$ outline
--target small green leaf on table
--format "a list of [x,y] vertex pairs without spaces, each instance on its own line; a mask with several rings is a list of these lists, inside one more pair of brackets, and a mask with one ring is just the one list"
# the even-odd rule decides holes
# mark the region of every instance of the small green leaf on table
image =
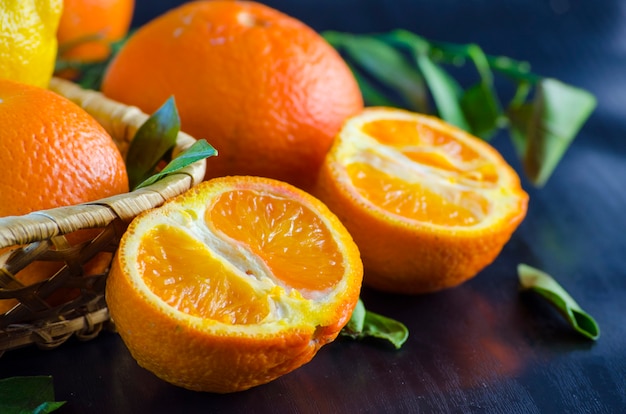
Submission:
[[397,349],[401,348],[408,338],[409,333],[407,327],[400,322],[367,310],[360,298],[350,320],[342,330],[340,335],[354,339],[375,338],[389,342]]
[[522,289],[526,289],[534,291],[546,299],[566,318],[569,323],[577,332],[590,339],[597,340],[600,335],[600,329],[594,318],[581,309],[575,300],[548,274],[530,266],[525,264],[520,264],[518,267],[518,275]]
[[126,157],[126,164],[129,180],[129,185],[131,189],[135,189],[137,185],[153,174],[158,164],[171,149],[175,146],[178,133],[180,130],[180,120],[175,103],[174,98],[170,97],[165,103],[142,124],[136,133],[130,144]]
[[12,377],[0,380],[0,413],[5,414],[25,414],[29,413],[38,414],[51,413],[66,403],[55,401],[52,377],[48,376],[25,376],[23,377]]

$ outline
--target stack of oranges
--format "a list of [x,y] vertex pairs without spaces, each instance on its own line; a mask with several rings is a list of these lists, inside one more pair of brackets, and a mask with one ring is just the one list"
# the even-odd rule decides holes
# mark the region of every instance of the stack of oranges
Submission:
[[169,97],[174,95],[184,131],[209,141],[220,154],[208,163],[206,181],[193,190],[135,218],[122,240],[107,284],[107,302],[121,336],[138,362],[165,380],[187,388],[216,392],[232,392],[265,383],[309,361],[321,346],[335,338],[354,310],[362,282],[377,289],[401,293],[427,293],[455,286],[472,277],[493,261],[525,215],[528,199],[514,170],[486,143],[438,119],[391,108],[364,108],[358,85],[345,61],[313,29],[285,14],[253,1],[209,1],[187,2],[139,28],[116,55],[104,74],[102,92],[111,98],[152,113]]

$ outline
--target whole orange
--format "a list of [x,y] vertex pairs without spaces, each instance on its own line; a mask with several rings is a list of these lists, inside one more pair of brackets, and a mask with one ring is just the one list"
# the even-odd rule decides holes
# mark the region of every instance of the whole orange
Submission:
[[206,138],[220,153],[208,166],[206,178],[227,175],[257,175],[283,180],[305,189],[312,185],[323,158],[345,118],[361,111],[363,103],[358,85],[349,68],[336,51],[315,31],[300,21],[262,4],[246,1],[197,1],[182,5],[149,22],[135,32],[108,67],[101,86],[104,94],[121,102],[138,106],[145,112],[152,113],[170,96],[174,96],[180,113],[182,130],[198,138]]
[[64,0],[62,13],[57,34],[59,46],[59,57],[63,59],[89,62],[107,59],[111,51],[110,43],[121,39],[127,34],[130,27],[135,5],[134,0]]
[[[67,99],[49,90],[8,80],[0,80],[0,144],[0,165],[4,166],[0,179],[0,217],[20,215],[46,209],[92,201],[128,191],[128,180],[124,161],[112,138],[97,121],[81,108]],[[54,262],[35,262],[16,275],[18,280],[25,285],[42,280],[52,275],[61,266]],[[10,300],[0,300],[0,314],[11,308],[16,301]],[[71,233],[70,243],[78,243],[90,235]],[[0,249],[0,254],[7,253],[7,249]]]
[[128,181],[123,158],[111,137],[97,121],[73,102],[51,91],[7,80],[0,80],[0,144],[0,165],[6,166],[0,177],[0,216],[21,215],[34,211],[91,201],[128,191]]

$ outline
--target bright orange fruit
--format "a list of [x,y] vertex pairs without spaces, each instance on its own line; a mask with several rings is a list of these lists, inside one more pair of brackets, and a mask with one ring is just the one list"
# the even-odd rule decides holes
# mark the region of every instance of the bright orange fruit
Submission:
[[122,239],[107,282],[106,298],[114,322],[120,335],[139,364],[166,381],[190,389],[222,393],[242,390],[268,382],[297,368],[311,359],[321,346],[333,340],[348,321],[359,297],[362,275],[362,266],[357,247],[343,226],[324,204],[307,193],[288,184],[266,178],[233,176],[206,181],[158,208],[141,214],[131,224]]
[[60,59],[82,62],[91,62],[105,60],[111,53],[111,43],[122,39],[127,34],[131,24],[135,4],[134,0],[64,0],[62,13],[57,33],[57,37],[59,45],[59,55]]
[[[7,80],[0,80],[0,163],[5,167],[0,177],[0,217],[22,215],[35,211],[92,201],[128,191],[128,180],[124,161],[112,138],[97,121],[81,108],[67,99],[49,90]],[[55,262],[36,262],[17,274],[18,280],[27,285],[48,278],[59,266]],[[12,300],[0,300],[0,314],[9,309],[17,302]],[[0,248],[0,254],[8,250]],[[83,236],[74,239],[77,243]]]
[[207,178],[228,175],[253,175],[271,177],[305,188],[312,186],[325,154],[345,118],[361,111],[363,103],[358,85],[347,65],[335,50],[315,31],[301,22],[262,4],[248,1],[197,1],[183,4],[139,28],[127,42],[108,68],[102,83],[103,94],[121,102],[138,106],[145,112],[152,113],[170,96],[174,95],[180,113],[182,129],[193,136],[208,139],[220,153],[207,167]]
[[73,102],[51,91],[7,80],[0,80],[0,144],[0,165],[8,166],[0,176],[0,216],[21,215],[34,211],[91,201],[128,191],[128,182],[124,161],[112,138],[94,118]]
[[321,169],[315,193],[337,215],[351,233],[361,252],[365,270],[364,283],[381,290],[402,293],[425,293],[455,286],[472,277],[494,260],[526,214],[528,197],[521,187],[519,177],[496,150],[485,142],[436,118],[391,108],[367,108],[360,114],[349,119],[341,129]]

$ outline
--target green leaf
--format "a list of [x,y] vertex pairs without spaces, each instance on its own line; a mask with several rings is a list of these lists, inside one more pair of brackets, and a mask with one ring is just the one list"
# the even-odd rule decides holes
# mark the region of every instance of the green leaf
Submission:
[[486,82],[482,81],[466,90],[461,99],[461,105],[466,119],[470,127],[470,132],[474,135],[479,137],[485,140],[489,140],[499,127],[502,122],[502,114],[498,103],[489,85]]
[[456,81],[446,72],[432,61],[428,55],[424,54],[420,54],[415,57],[416,61],[422,72],[431,92],[439,114],[443,120],[467,131],[471,130],[470,126],[465,118],[460,101],[463,93],[462,89]]
[[[363,70],[353,64],[349,58],[344,60],[351,70],[359,86],[364,101],[367,106],[378,106],[397,107],[398,105],[391,99],[387,95],[381,88],[380,82],[376,85],[365,75]],[[327,31],[322,33],[323,37],[334,47],[338,50],[342,52],[342,45],[347,37],[353,35],[332,31]]]
[[[56,58],[55,67],[55,73],[68,69],[72,69],[78,71],[78,78],[74,81],[85,89],[100,90],[101,84],[106,70],[110,63],[120,50],[134,31],[130,31],[125,37],[117,41],[110,43],[111,49],[111,53],[106,59],[97,61],[88,61]],[[69,48],[83,42],[93,40],[93,36],[87,36],[69,44],[63,46]],[[58,56],[61,56],[61,51],[59,51]]]
[[[367,104],[404,107],[415,111],[415,102],[407,101],[406,97],[413,94],[410,88],[418,88],[418,79],[422,78],[436,109],[436,114],[444,120],[484,139],[488,139],[501,128],[508,126],[511,139],[524,166],[524,172],[535,186],[544,186],[569,146],[596,106],[596,99],[588,92],[553,79],[546,79],[532,72],[528,62],[518,61],[505,56],[488,56],[477,44],[459,44],[430,41],[406,30],[394,30],[389,32],[370,35],[351,35],[335,32],[324,32],[331,44],[342,51],[348,43],[349,53],[345,53],[347,62],[353,66]],[[462,66],[471,61],[475,66],[479,80],[465,89],[442,65]],[[503,109],[493,82],[495,74],[501,74],[514,83],[515,92],[507,107]],[[395,99],[384,94],[385,87],[405,99]],[[408,64],[403,59],[408,55],[414,60]],[[365,68],[367,77],[358,72],[359,68]],[[534,100],[527,99],[534,90]],[[428,107],[428,101],[422,106]]]
[[159,162],[163,159],[167,152],[174,148],[180,127],[180,120],[173,97],[170,97],[164,104],[141,125],[130,144],[126,158],[126,165],[128,173],[130,189],[133,189],[153,173]]
[[531,72],[531,66],[528,62],[515,60],[504,56],[487,56],[487,59],[491,68],[496,71],[508,77],[517,83],[526,83],[535,84],[540,80],[539,76]]
[[473,43],[467,44],[455,44],[436,42],[431,42],[431,55],[455,65],[459,65],[469,59],[473,62],[480,77],[481,81],[491,86],[493,79],[493,75],[489,58],[484,52],[481,47]]
[[400,322],[367,310],[362,333],[362,337],[373,337],[388,341],[397,349],[401,348],[408,338],[408,328]]
[[400,322],[373,312],[367,311],[361,299],[360,298],[350,320],[342,330],[340,335],[349,337],[353,339],[376,338],[386,341],[393,345],[396,349],[400,349],[409,337],[408,328]]
[[217,155],[217,150],[205,140],[202,139],[197,141],[171,161],[159,172],[153,175],[141,183],[136,187],[137,189],[145,187],[154,183],[166,177],[175,173],[196,161]]
[[431,43],[431,57],[439,56],[453,63],[469,60],[473,62],[480,79],[479,81],[465,90],[460,99],[460,104],[468,126],[468,132],[485,140],[489,140],[491,137],[504,122],[502,110],[496,92],[493,87],[493,75],[488,58],[482,49],[476,44],[459,45],[446,43]]
[[600,330],[598,325],[592,317],[580,308],[576,301],[548,274],[525,264],[520,264],[518,267],[518,274],[520,282],[522,288],[532,290],[544,297],[562,314],[576,331],[588,338],[596,341],[600,335]]
[[348,64],[358,84],[365,103],[367,106],[384,106],[391,107],[398,106],[393,101],[386,96],[384,92],[380,90],[380,88],[376,86],[356,68],[352,65]]
[[367,311],[362,300],[359,299],[355,308],[352,313],[351,318],[344,328],[345,335],[350,336],[360,333],[363,331],[364,324]]
[[533,104],[522,104],[520,105],[512,105],[507,111],[509,123],[509,131],[512,142],[519,158],[523,159],[526,153],[528,128],[533,114]]
[[532,115],[528,121],[526,132],[527,141],[523,162],[526,174],[533,183],[538,186],[543,186],[550,176],[582,126],[596,107],[596,98],[586,91],[563,83],[555,79],[546,78],[541,80],[537,86]]
[[54,411],[66,403],[64,402],[55,402],[52,377],[48,376],[31,376],[27,377],[12,377],[0,380],[0,413],[6,414],[49,413]]
[[460,103],[463,92],[463,90],[454,78],[432,60],[429,53],[431,47],[429,42],[422,38],[407,31],[401,30],[397,30],[392,32],[384,38],[388,41],[403,47],[409,49],[427,85],[435,103],[439,116],[444,120],[469,132],[470,128],[466,120]]
[[485,75],[492,76],[487,74],[487,72],[496,71],[508,77],[516,83],[522,82],[535,83],[539,82],[539,77],[535,74],[531,72],[531,66],[528,62],[515,60],[509,57],[503,56],[493,56],[485,54],[479,46],[475,44],[460,44],[440,42],[431,42],[435,54],[436,52],[440,59],[452,64],[458,65],[465,62],[464,60],[471,59],[476,66],[478,71],[485,80]]
[[533,86],[530,82],[524,81],[520,81],[516,86],[515,92],[513,97],[509,103],[509,108],[513,109],[517,107],[525,104]]
[[409,109],[419,112],[428,112],[428,99],[424,82],[420,74],[405,55],[382,40],[372,37],[334,33],[325,33],[326,38],[334,45],[341,48],[351,62],[384,84],[402,98]]

